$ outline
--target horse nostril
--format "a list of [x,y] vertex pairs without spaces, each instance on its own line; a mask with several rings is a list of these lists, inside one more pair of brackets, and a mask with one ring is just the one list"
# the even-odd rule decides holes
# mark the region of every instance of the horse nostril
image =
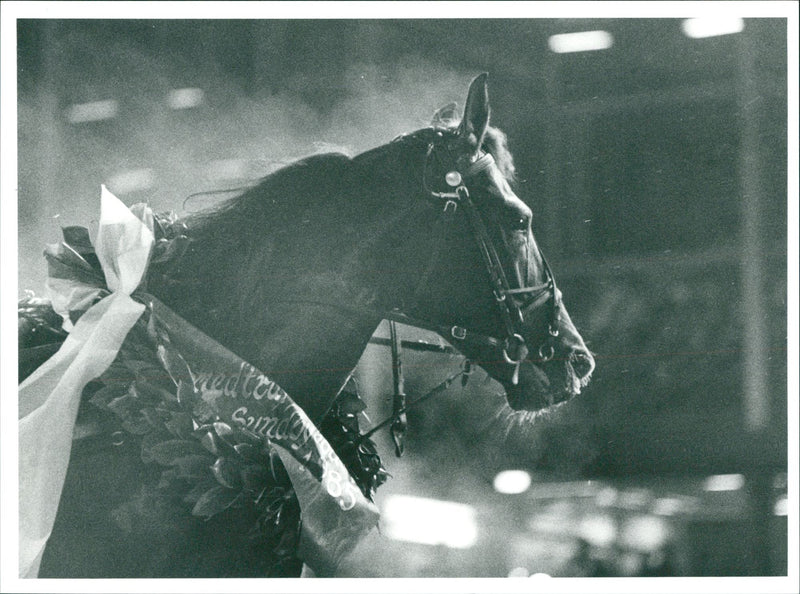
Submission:
[[583,379],[588,377],[594,369],[595,365],[593,357],[589,354],[585,352],[575,352],[571,359],[571,363],[574,370],[579,379]]

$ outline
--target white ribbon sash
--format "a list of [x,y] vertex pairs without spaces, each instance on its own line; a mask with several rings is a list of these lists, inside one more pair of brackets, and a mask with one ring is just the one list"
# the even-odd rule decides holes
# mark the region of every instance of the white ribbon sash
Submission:
[[[104,372],[116,356],[127,334],[144,311],[144,305],[133,300],[130,295],[140,283],[146,270],[154,239],[152,231],[103,185],[101,193],[101,216],[95,249],[111,293],[86,311],[74,327],[59,351],[22,383],[19,389],[19,546],[20,577],[37,577],[43,550],[52,530],[68,466],[74,427],[81,395],[86,384]],[[90,302],[100,293],[99,289],[93,291],[80,283],[59,279],[48,283],[49,297],[69,326],[68,312]]]

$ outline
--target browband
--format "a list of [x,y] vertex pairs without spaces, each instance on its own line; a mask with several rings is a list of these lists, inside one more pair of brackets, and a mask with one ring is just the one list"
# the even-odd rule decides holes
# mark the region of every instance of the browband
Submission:
[[487,152],[482,155],[472,162],[468,168],[463,173],[464,177],[470,177],[479,173],[490,167],[495,162],[493,156]]

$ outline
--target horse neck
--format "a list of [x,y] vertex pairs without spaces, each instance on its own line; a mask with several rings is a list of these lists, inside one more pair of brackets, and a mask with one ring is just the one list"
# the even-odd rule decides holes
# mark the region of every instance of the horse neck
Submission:
[[248,360],[268,374],[291,395],[313,420],[319,421],[325,414],[352,372],[380,320],[370,315],[358,315],[336,307],[336,302],[305,300],[301,298],[295,301],[288,300],[269,304],[270,316],[254,332],[260,338],[251,342],[251,347],[245,346],[243,351],[250,353]]
[[360,291],[343,280],[337,270],[322,274],[277,270],[270,266],[259,269],[265,262],[255,258],[245,262],[219,262],[215,267],[219,274],[205,277],[202,295],[191,295],[186,291],[168,292],[161,298],[191,323],[273,379],[317,422],[323,417],[353,370],[380,320],[380,316],[373,313],[376,302],[369,291]]
[[[326,265],[306,271],[291,270],[275,275],[262,275],[255,295],[240,295],[236,324],[251,329],[242,350],[250,355],[256,366],[262,365],[306,411],[313,420],[322,417],[354,369],[384,313],[390,311],[404,299],[397,291],[408,283],[396,278],[390,262],[374,258],[382,239],[387,240],[387,231],[400,215],[383,214],[372,221],[360,220],[353,234],[340,228],[333,242],[320,245],[317,249],[326,251]],[[257,277],[259,264],[253,260],[254,269],[242,271],[242,279]],[[258,293],[265,295],[264,301],[259,305]]]

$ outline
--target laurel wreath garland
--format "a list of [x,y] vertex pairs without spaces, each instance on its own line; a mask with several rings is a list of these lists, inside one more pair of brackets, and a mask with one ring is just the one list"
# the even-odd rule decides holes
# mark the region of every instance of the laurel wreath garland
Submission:
[[[115,419],[106,432],[120,431],[140,441],[142,462],[162,468],[157,484],[151,486],[147,496],[178,502],[192,516],[209,519],[231,508],[249,509],[256,518],[248,536],[273,551],[276,560],[270,569],[271,576],[298,573],[301,561],[297,557],[301,523],[300,507],[287,472],[268,440],[242,427],[222,422],[203,399],[190,397],[194,387],[176,379],[171,367],[183,358],[173,348],[148,307],[128,335],[112,365],[85,389],[82,406],[89,405]],[[371,501],[375,491],[388,477],[373,442],[360,434],[358,415],[366,408],[352,382],[341,393],[318,427],[350,473],[364,495]],[[18,303],[21,352],[31,343],[28,337],[37,332],[57,342],[65,339],[48,301],[29,297]],[[151,259],[162,271],[169,270],[190,243],[186,230],[171,213],[155,217],[156,242]],[[72,258],[78,256],[100,271],[86,233],[73,229],[65,230],[64,241]],[[135,497],[116,512],[118,522],[131,523],[129,516],[143,513],[153,505],[142,505]]]

